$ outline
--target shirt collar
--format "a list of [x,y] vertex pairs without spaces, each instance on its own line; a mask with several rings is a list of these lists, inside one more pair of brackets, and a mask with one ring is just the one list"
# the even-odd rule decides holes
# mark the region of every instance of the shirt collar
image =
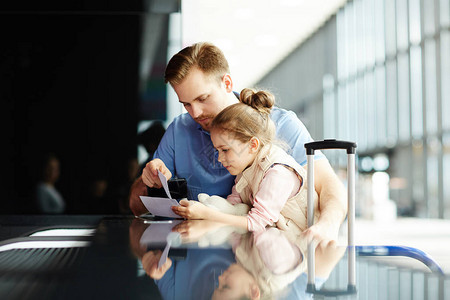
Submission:
[[210,134],[210,133],[202,128],[200,124],[196,123],[197,129],[203,133],[209,136]]

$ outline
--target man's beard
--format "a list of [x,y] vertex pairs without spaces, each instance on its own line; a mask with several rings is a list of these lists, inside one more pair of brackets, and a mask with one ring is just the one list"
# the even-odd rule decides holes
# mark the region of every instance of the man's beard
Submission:
[[[202,115],[194,119],[204,130],[209,131],[210,127],[210,125],[212,121],[215,116],[213,115]],[[203,119],[207,119],[207,122],[200,122],[200,120],[205,120]]]

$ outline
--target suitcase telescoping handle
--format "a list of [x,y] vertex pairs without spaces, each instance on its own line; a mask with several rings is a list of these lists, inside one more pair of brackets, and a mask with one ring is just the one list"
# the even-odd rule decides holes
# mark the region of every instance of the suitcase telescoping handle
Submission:
[[307,155],[314,155],[314,151],[316,150],[331,149],[345,149],[347,150],[347,154],[355,154],[357,145],[354,142],[344,141],[333,139],[326,139],[324,140],[307,143],[303,146],[307,149],[306,150]]
[[[308,227],[312,226],[314,222],[314,160],[315,150],[332,149],[345,149],[348,155],[347,168],[347,181],[348,203],[348,212],[347,216],[348,222],[347,226],[348,232],[348,286],[346,291],[321,291],[320,294],[332,295],[356,293],[356,289],[355,246],[353,229],[355,220],[355,163],[356,143],[352,142],[333,139],[325,139],[325,140],[306,143],[305,145],[307,156],[307,211]],[[314,269],[315,263],[315,246],[313,242],[308,245],[308,279],[307,292],[312,293],[318,293],[315,287],[315,273]]]

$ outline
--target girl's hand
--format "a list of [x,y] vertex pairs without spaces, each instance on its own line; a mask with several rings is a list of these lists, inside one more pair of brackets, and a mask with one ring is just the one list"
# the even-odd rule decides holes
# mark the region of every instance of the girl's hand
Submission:
[[176,232],[180,233],[183,243],[188,243],[195,242],[199,241],[201,237],[210,232],[215,231],[221,227],[226,226],[225,224],[208,220],[186,220],[181,223],[177,225],[172,228],[172,232]]
[[172,206],[172,208],[173,212],[179,215],[184,218],[189,219],[207,219],[210,209],[201,203],[197,201],[189,200],[182,200],[179,202],[181,206]]

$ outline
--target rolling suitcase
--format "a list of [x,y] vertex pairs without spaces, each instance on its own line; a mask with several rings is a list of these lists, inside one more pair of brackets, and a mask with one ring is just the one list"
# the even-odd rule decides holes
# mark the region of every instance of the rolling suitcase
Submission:
[[356,293],[356,257],[354,235],[353,229],[355,220],[355,163],[356,143],[347,141],[342,141],[334,139],[326,139],[326,140],[307,143],[305,145],[307,157],[307,186],[308,190],[307,197],[307,207],[308,227],[312,227],[314,220],[314,166],[314,158],[315,150],[332,149],[345,149],[348,157],[347,164],[347,175],[348,211],[347,215],[348,245],[348,279],[347,290],[317,290],[315,284],[315,247],[314,242],[309,243],[308,248],[308,260],[307,264],[308,272],[308,276],[307,293],[320,294],[328,296],[334,296],[346,294],[352,294]]

